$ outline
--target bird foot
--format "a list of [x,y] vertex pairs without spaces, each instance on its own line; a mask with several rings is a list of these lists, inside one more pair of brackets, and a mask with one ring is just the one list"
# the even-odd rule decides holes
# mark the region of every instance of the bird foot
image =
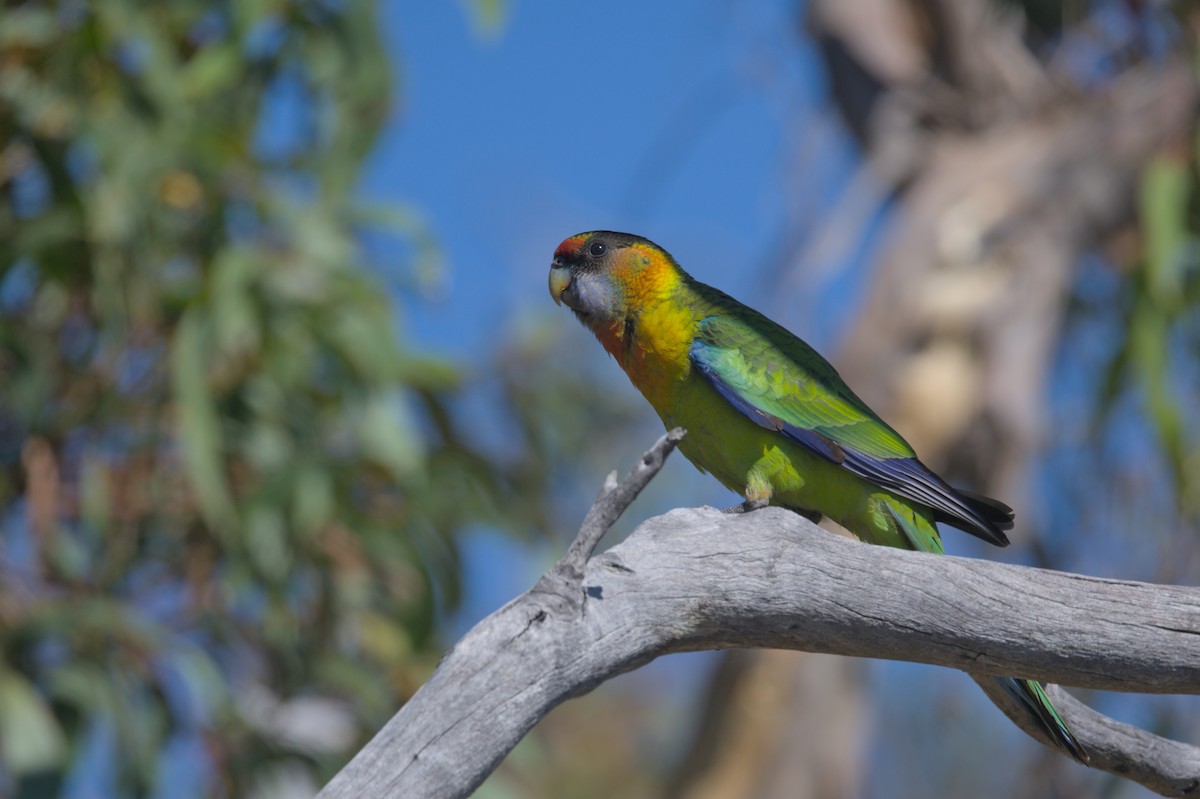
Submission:
[[747,500],[740,504],[726,508],[721,512],[735,514],[748,513],[768,506],[770,500],[763,498],[752,500]]

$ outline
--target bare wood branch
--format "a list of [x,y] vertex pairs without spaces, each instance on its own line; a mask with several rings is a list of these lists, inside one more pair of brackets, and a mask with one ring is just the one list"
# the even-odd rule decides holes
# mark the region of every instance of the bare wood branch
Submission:
[[534,591],[562,590],[564,586],[567,594],[578,594],[586,564],[601,539],[661,469],[667,457],[686,433],[682,428],[674,428],[665,434],[644,454],[625,479],[618,483],[615,471],[609,474],[596,500],[588,511],[574,540],[563,557],[540,580]]
[[[1109,580],[989,562],[874,547],[838,537],[785,510],[770,508],[739,516],[703,508],[677,510],[643,523],[626,541],[585,564],[580,603],[564,601],[560,593],[530,590],[476,626],[446,656],[432,678],[321,793],[323,798],[461,796],[475,788],[535,723],[563,700],[589,691],[604,680],[670,652],[737,647],[770,647],[922,662],[965,670],[977,677],[1014,675],[1095,688],[1145,692],[1200,693],[1200,589]],[[1200,748],[1163,739],[1103,717],[1058,693],[1059,708],[1092,754],[1094,767],[1130,778],[1163,795],[1181,796],[1200,787]]]

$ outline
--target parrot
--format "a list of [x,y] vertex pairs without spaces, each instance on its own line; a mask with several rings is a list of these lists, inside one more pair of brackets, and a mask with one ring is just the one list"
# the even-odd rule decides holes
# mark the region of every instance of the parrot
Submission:
[[[666,250],[639,235],[597,230],[567,237],[554,251],[548,286],[555,304],[566,305],[617,362],[670,430],[679,426],[687,432],[677,447],[696,466],[745,499],[737,509],[749,512],[768,505],[785,507],[816,521],[826,516],[868,543],[939,554],[944,552],[937,524],[943,522],[998,546],[1006,546],[1014,517],[1011,508],[997,500],[951,486],[922,463],[910,445],[863,402],[816,350],[780,325],[728,295],[691,277]],[[1001,687],[1024,707],[1058,747],[1083,764],[1089,756],[1049,699],[1040,682],[999,676]]]

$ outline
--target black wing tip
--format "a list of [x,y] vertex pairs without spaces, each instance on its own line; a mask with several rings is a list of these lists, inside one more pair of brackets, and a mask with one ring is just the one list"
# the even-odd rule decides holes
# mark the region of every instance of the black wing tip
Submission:
[[1015,516],[1014,510],[1005,503],[990,497],[968,490],[960,488],[955,488],[956,492],[965,499],[975,512],[999,530],[1006,531],[1013,529]]
[[967,530],[998,546],[1004,547],[1011,544],[1005,532],[1013,529],[1015,516],[1013,509],[1001,501],[965,489],[955,488],[954,490],[966,503],[976,518],[972,520],[974,529]]
[[971,512],[969,515],[959,512],[950,513],[939,508],[934,508],[934,517],[938,521],[966,532],[991,544],[1001,547],[1007,547],[1011,543],[1005,532],[1013,527],[1011,518],[1006,522],[996,523],[983,514],[978,513],[976,507],[970,503],[970,499],[963,497],[964,501]]
[[981,519],[972,519],[935,512],[935,518],[939,521],[968,533],[998,547],[1007,547],[1011,543],[1004,531],[995,525]]
[[1010,546],[1011,542],[1005,533],[996,528],[986,528],[989,534],[984,540],[1001,548]]

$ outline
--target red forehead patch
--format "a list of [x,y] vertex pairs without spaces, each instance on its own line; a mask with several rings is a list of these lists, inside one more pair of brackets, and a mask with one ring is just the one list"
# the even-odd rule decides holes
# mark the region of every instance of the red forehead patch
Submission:
[[571,260],[579,258],[582,254],[583,244],[587,238],[587,234],[578,234],[564,240],[558,247],[555,252],[555,257],[560,257],[567,260]]

